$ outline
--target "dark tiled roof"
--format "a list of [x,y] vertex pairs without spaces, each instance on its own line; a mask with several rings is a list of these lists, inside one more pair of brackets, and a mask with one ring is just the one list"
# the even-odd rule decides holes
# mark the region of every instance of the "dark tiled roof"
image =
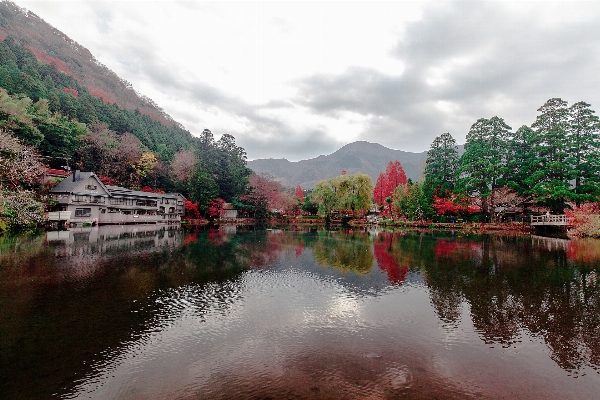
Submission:
[[83,181],[87,179],[95,173],[92,172],[79,172],[78,176],[77,174],[78,179],[74,182],[72,175],[62,181],[49,192],[59,193],[64,192],[73,192],[81,183]]

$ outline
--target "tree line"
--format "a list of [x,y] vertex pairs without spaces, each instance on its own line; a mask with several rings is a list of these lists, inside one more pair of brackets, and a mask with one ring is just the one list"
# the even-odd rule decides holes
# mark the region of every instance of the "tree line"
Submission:
[[[46,64],[39,61],[31,51],[20,46],[9,36],[0,43],[0,185],[0,231],[19,226],[34,226],[40,219],[41,203],[48,203],[45,197],[52,182],[41,185],[45,167],[75,169],[95,172],[105,183],[149,191],[180,192],[190,200],[202,214],[206,214],[211,200],[219,198],[227,202],[238,201],[247,194],[249,178],[252,172],[246,165],[246,151],[236,144],[233,135],[224,134],[217,141],[210,130],[206,129],[196,138],[177,124],[166,126],[137,110],[127,110],[114,103],[105,102],[107,96],[91,95],[92,91],[67,74],[59,70],[55,64]],[[20,168],[37,172],[26,175],[26,179],[14,180],[14,176]],[[29,219],[20,204],[36,204],[35,211]]]
[[455,139],[447,132],[434,139],[428,152],[425,171],[425,188],[431,195],[440,198],[467,196],[478,199],[482,212],[493,219],[497,208],[504,206],[503,202],[508,197],[525,212],[528,207],[537,206],[546,208],[556,213],[561,213],[572,204],[577,205],[587,202],[596,202],[600,200],[600,121],[588,103],[578,102],[569,107],[567,102],[559,98],[552,98],[538,109],[539,114],[531,126],[524,125],[515,131],[500,117],[478,119],[471,127],[466,137],[465,152],[459,157]]

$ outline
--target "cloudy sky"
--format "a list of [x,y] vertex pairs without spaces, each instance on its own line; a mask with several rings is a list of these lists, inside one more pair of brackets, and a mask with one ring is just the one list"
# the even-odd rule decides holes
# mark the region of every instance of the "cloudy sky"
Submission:
[[549,98],[560,97],[571,104],[584,100],[600,111],[600,2],[496,1],[420,1],[385,3],[293,2],[106,1],[40,1],[16,0],[17,5],[30,10],[91,51],[98,60],[132,84],[136,90],[149,97],[195,135],[208,127],[217,137],[230,132],[247,151],[249,158],[286,158],[293,161],[331,153],[343,145],[358,140],[376,142],[394,149],[417,152],[426,151],[435,137],[449,131],[461,145],[471,125],[480,117],[501,116],[514,129],[534,121],[539,107]]

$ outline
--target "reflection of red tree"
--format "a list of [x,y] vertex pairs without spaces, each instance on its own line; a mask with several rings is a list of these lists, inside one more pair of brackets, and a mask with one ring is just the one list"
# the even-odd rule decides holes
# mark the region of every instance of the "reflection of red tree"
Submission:
[[388,279],[391,283],[398,284],[402,283],[405,279],[409,269],[408,265],[400,266],[396,260],[389,254],[388,249],[391,249],[394,238],[391,232],[382,233],[384,240],[377,240],[374,244],[374,254],[378,264],[379,268],[387,273]]
[[184,237],[183,244],[184,246],[198,241],[198,230],[195,230],[195,231],[188,234]]
[[459,243],[454,241],[447,241],[443,239],[439,239],[436,243],[435,250],[436,256],[439,257],[447,256],[453,254],[459,247]]
[[305,247],[305,244],[303,240],[295,249],[296,258],[301,256],[303,251]]
[[568,242],[567,249],[567,258],[575,263],[592,264],[598,263],[600,260],[600,242],[596,239],[573,239]]
[[209,243],[215,246],[220,246],[227,242],[229,239],[227,235],[219,229],[217,228],[210,228],[208,233],[208,237]]

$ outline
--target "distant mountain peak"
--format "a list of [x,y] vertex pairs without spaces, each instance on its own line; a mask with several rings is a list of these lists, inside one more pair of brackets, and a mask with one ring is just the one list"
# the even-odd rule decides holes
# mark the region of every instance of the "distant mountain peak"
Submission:
[[384,172],[388,162],[396,160],[400,161],[408,177],[415,181],[421,178],[427,153],[414,153],[390,149],[380,144],[366,141],[356,141],[343,146],[332,154],[319,156],[311,159],[292,162],[281,159],[259,159],[248,162],[248,166],[257,173],[267,172],[279,179],[285,186],[294,187],[300,185],[305,189],[313,188],[318,181],[339,176],[344,169],[349,174],[360,172],[370,175],[374,184],[380,172]]

